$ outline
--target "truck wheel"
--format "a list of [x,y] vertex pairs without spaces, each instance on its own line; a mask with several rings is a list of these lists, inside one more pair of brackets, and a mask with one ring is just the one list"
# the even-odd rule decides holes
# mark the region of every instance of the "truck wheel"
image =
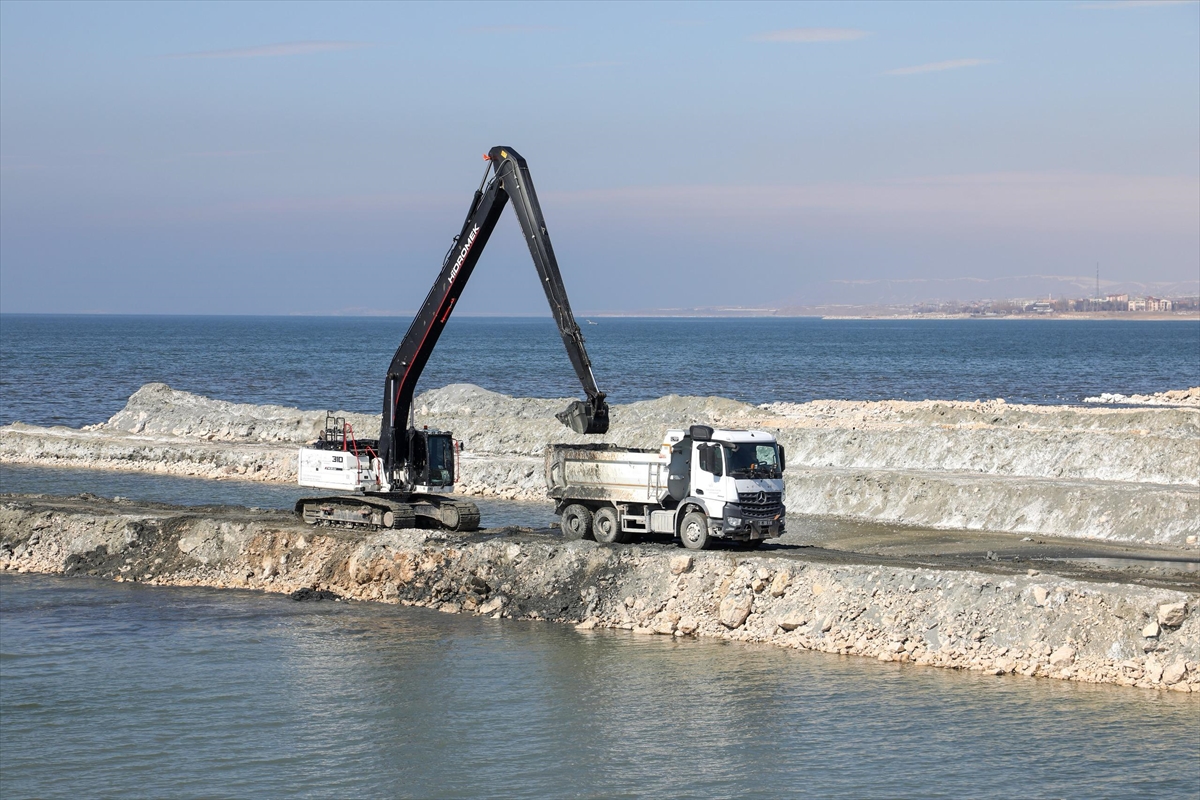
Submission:
[[590,509],[580,504],[570,504],[562,512],[560,519],[560,529],[565,540],[575,540],[591,538],[593,518]]
[[680,538],[684,548],[699,550],[705,550],[710,548],[713,540],[709,532],[708,520],[705,514],[698,511],[692,511],[685,516],[680,527]]
[[614,508],[604,507],[597,510],[593,516],[593,535],[596,541],[608,544],[625,543],[625,537],[621,529],[617,514]]

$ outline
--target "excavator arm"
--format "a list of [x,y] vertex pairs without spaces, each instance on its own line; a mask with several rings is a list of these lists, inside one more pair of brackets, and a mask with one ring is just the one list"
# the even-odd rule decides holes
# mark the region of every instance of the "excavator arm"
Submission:
[[552,312],[572,364],[588,399],[572,402],[557,418],[580,434],[602,434],[608,431],[608,409],[604,394],[597,386],[579,327],[574,319],[526,162],[519,154],[507,147],[493,147],[485,158],[490,162],[460,232],[445,259],[439,275],[393,357],[387,373],[378,453],[388,474],[407,459],[408,422],[416,384],[509,198],[512,202]]

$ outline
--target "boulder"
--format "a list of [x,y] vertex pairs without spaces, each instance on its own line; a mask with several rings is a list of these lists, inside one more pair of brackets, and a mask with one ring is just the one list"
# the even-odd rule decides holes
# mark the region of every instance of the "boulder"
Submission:
[[753,597],[748,594],[730,595],[723,599],[719,607],[719,620],[726,628],[733,629],[740,627],[749,615],[752,607]]
[[673,575],[678,575],[690,571],[694,562],[692,555],[679,555],[671,558],[670,563],[670,570]]
[[1188,615],[1188,611],[1186,602],[1181,602],[1177,603],[1159,605],[1157,614],[1158,623],[1164,627],[1173,628],[1181,626]]
[[1186,663],[1183,659],[1178,659],[1163,670],[1162,677],[1163,684],[1172,685],[1178,683],[1186,677],[1188,669]]
[[1075,661],[1076,652],[1074,648],[1069,646],[1064,645],[1053,652],[1050,657],[1050,665],[1057,667],[1063,667],[1071,665]]

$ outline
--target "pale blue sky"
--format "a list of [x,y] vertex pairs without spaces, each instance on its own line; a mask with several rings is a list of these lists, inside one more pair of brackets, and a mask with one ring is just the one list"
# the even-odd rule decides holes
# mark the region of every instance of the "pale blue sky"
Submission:
[[[528,159],[573,303],[579,311],[1008,295],[1070,286],[1052,276],[1091,278],[1098,261],[1106,286],[1194,286],[1200,277],[1200,4],[1188,2],[616,4],[5,3],[0,3],[0,309],[6,312],[325,313],[351,309],[410,312],[425,295],[483,171],[482,153],[495,144],[511,145]],[[460,313],[541,313],[545,306],[514,218],[507,213],[464,296]]]

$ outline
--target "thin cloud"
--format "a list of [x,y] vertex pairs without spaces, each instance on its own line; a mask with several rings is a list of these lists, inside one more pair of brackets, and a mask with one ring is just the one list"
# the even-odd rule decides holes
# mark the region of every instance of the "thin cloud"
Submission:
[[197,151],[182,153],[183,157],[197,158],[222,157],[234,157],[252,155],[262,155],[272,152],[268,150],[224,150],[222,151]]
[[882,75],[895,76],[902,76],[958,69],[996,63],[993,59],[956,59],[893,69],[885,71]]
[[624,66],[629,63],[625,61],[593,61],[589,62],[582,62],[564,65],[564,68],[596,68]]
[[1076,9],[1093,10],[1108,10],[1135,9],[1196,4],[1199,0],[1112,0],[1108,2],[1086,2],[1075,5]]
[[507,24],[500,25],[489,25],[473,26],[466,29],[468,32],[488,34],[518,34],[541,33],[549,33],[561,31],[563,29],[557,26],[539,25]]
[[372,43],[347,41],[309,41],[272,44],[252,47],[173,54],[165,57],[172,58],[199,58],[203,59],[222,58],[249,58],[291,56],[350,50],[374,46]]
[[1000,173],[936,176],[895,181],[814,183],[790,185],[668,185],[545,193],[542,199],[557,206],[585,208],[590,218],[626,218],[659,224],[684,219],[706,226],[717,220],[752,219],[769,226],[807,218],[818,218],[828,225],[843,224],[851,230],[867,226],[905,230],[997,229],[1001,230],[1119,232],[1195,237],[1195,220],[1200,217],[1200,180],[1193,176],[1139,176],[1047,172],[1043,173]]
[[842,28],[794,28],[766,32],[752,36],[752,41],[811,43],[836,42],[860,40],[870,35],[868,31],[858,29]]

